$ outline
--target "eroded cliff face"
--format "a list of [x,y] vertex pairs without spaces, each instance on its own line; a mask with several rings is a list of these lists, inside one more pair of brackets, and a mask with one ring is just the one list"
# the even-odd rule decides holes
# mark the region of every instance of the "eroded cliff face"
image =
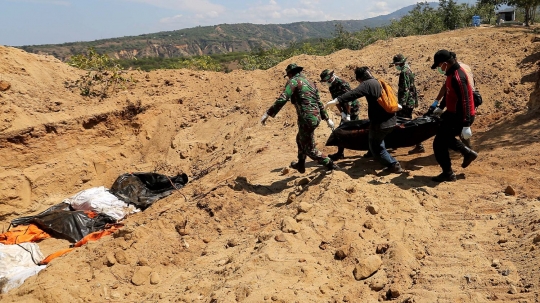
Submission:
[[202,27],[170,32],[165,32],[136,36],[107,39],[90,42],[81,42],[47,45],[33,45],[20,47],[25,51],[36,54],[51,55],[63,61],[76,54],[84,53],[89,47],[93,47],[100,53],[106,53],[116,58],[129,59],[147,57],[159,57],[164,58],[183,57],[234,52],[247,52],[261,48],[288,46],[290,42],[312,38],[329,37],[328,25],[318,28],[308,28],[301,24],[287,26],[273,25],[234,24],[236,25],[222,25],[214,27]]
[[160,57],[167,58],[184,57],[227,53],[232,52],[248,52],[255,49],[275,46],[263,40],[251,39],[246,41],[242,40],[228,42],[214,41],[199,41],[190,43],[176,44],[164,44],[148,42],[146,46],[142,48],[126,49],[112,53],[112,56],[118,59],[128,59],[148,57]]

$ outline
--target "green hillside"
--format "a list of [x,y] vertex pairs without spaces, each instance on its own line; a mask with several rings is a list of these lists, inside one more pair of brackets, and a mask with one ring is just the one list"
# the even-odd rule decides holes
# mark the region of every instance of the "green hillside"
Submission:
[[247,52],[257,49],[267,49],[273,47],[287,47],[291,42],[320,38],[330,38],[334,32],[336,24],[341,24],[344,30],[351,32],[359,31],[368,27],[376,27],[388,24],[393,19],[399,18],[415,7],[409,6],[387,15],[362,20],[327,21],[323,22],[299,22],[288,24],[273,24],[261,25],[245,23],[241,24],[224,24],[212,26],[197,27],[179,30],[99,40],[88,42],[76,42],[60,44],[21,46],[23,50],[33,53],[48,53],[62,60],[71,56],[85,52],[89,47],[93,47],[100,53],[105,53],[120,59],[126,59],[150,57],[170,58],[200,55],[222,54],[232,52]]

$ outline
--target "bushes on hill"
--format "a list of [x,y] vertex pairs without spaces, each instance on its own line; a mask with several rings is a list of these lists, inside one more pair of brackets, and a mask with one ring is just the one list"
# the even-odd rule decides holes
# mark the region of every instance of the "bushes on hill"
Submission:
[[241,67],[246,70],[267,69],[286,59],[299,54],[318,55],[323,56],[342,49],[358,50],[377,41],[397,37],[433,34],[471,25],[472,16],[486,11],[482,5],[470,6],[466,4],[458,4],[453,0],[439,0],[439,8],[435,8],[427,2],[418,3],[414,9],[401,19],[392,21],[389,25],[376,28],[367,28],[361,31],[353,33],[347,32],[340,23],[336,24],[333,38],[327,39],[321,39],[317,42],[296,43],[285,49],[274,48],[267,50],[258,50],[247,55],[240,61]]
[[201,56],[197,57],[177,60],[177,63],[172,64],[173,68],[186,68],[196,70],[219,71],[223,71],[223,66],[218,62],[209,56]]
[[112,59],[106,54],[101,55],[96,52],[94,48],[89,48],[87,54],[82,54],[73,56],[69,59],[68,64],[74,67],[87,71],[88,72],[73,83],[67,83],[68,86],[72,86],[78,87],[82,96],[97,96],[103,98],[107,97],[110,93],[114,92],[119,88],[123,88],[126,83],[134,81],[132,79],[124,76],[124,72],[116,61]]
[[225,70],[223,62],[227,62],[227,60],[220,60],[220,58],[215,58],[211,56],[196,56],[198,57],[184,58],[172,58],[152,57],[148,57],[136,59],[122,59],[117,61],[120,66],[125,69],[139,69],[145,71],[149,71],[157,69],[175,69],[186,68],[196,70],[223,71]]

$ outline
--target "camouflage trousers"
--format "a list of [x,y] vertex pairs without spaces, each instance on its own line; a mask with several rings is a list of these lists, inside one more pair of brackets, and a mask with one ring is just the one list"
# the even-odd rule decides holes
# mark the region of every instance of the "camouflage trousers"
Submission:
[[315,130],[318,125],[314,126],[304,123],[299,122],[299,127],[296,139],[298,150],[298,159],[301,161],[305,161],[306,157],[308,157],[320,164],[326,165],[330,162],[330,158],[329,158],[316,148],[314,133]]

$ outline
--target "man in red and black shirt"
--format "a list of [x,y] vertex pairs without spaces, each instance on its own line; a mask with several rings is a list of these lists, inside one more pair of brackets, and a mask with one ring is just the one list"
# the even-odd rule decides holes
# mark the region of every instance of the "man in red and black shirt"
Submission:
[[[469,139],[472,135],[471,126],[474,121],[475,116],[475,112],[473,96],[473,89],[468,79],[467,72],[459,64],[456,60],[455,54],[446,50],[439,50],[434,56],[434,63],[430,68],[437,69],[442,74],[446,75],[446,80],[445,84],[446,90],[444,97],[439,106],[434,112],[434,114],[441,114],[441,124],[433,142],[433,148],[436,159],[443,171],[440,175],[436,176],[432,180],[437,182],[450,181],[456,181],[456,176],[452,170],[449,149],[459,151],[464,157],[462,167],[466,168],[478,157],[477,153],[463,144],[463,143],[455,137],[461,135],[465,139]],[[447,110],[442,113],[445,106]]]

